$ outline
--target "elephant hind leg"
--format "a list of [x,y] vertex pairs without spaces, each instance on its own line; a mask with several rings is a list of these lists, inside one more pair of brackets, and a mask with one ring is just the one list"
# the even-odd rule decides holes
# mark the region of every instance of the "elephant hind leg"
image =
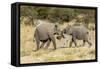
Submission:
[[43,48],[46,42],[42,42],[41,46],[39,47],[42,48]]
[[43,48],[45,44],[48,40],[48,39],[44,40],[40,40],[42,43],[40,47],[41,48]]
[[35,50],[39,50],[40,41],[36,38],[37,49]]
[[37,49],[35,50],[39,50],[40,41],[37,35],[36,35],[35,39],[36,41]]
[[37,28],[34,35],[36,41],[37,47],[36,51],[39,50],[40,41],[38,35],[38,33]]
[[49,49],[48,48],[51,42],[51,40],[50,38],[47,42],[47,44],[45,48],[45,49]]
[[74,45],[77,46],[76,41],[75,37],[74,39],[73,37],[72,40],[70,42],[69,47],[72,47],[72,43],[76,44]]

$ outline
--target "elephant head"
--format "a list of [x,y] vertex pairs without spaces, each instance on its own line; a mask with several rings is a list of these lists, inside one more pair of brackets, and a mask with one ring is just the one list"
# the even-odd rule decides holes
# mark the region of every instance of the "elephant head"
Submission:
[[69,25],[61,31],[60,32],[58,36],[57,35],[57,39],[65,38],[64,34],[71,34],[71,26]]

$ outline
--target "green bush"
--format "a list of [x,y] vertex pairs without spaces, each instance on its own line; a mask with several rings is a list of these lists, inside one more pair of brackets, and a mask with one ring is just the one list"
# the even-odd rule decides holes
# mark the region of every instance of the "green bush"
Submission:
[[[34,23],[32,22],[34,18],[35,19],[48,19],[53,22],[57,22],[62,23],[63,21],[67,21],[68,22],[74,19],[78,20],[76,21],[78,22],[82,22],[88,25],[88,23],[95,23],[95,10],[93,9],[84,9],[70,8],[64,8],[50,7],[45,7],[31,6],[21,6],[20,11],[21,15],[20,16],[22,21],[22,17],[29,17],[30,18],[30,22],[28,23]],[[81,18],[78,18],[76,17],[80,15],[83,15],[84,17],[80,19]]]

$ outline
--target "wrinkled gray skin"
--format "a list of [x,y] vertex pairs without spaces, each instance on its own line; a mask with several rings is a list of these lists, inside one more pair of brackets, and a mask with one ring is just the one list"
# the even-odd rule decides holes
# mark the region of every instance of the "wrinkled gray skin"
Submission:
[[89,45],[90,47],[92,44],[93,43],[89,42],[89,38],[87,37],[89,37],[87,28],[83,26],[69,26],[67,27],[64,29],[63,28],[63,32],[62,30],[63,34],[68,34],[72,36],[72,38],[70,44],[70,48],[72,45],[72,41],[75,45],[76,46],[77,46],[76,41],[76,39],[81,40],[83,40],[83,45],[84,47],[86,41]]
[[[50,23],[44,23],[39,25],[36,27],[36,28],[34,36],[36,41],[37,46],[37,50],[38,50],[44,46],[45,44],[46,43],[47,43],[45,48],[48,48],[52,40],[53,44],[55,50],[56,48],[56,41],[54,36],[55,34],[59,34],[59,31],[58,26]],[[40,42],[42,42],[41,46],[40,43]]]

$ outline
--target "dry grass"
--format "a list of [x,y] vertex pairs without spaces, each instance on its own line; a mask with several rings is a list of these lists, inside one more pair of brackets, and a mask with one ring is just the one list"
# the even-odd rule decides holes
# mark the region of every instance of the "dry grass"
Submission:
[[[20,40],[21,38],[21,44],[20,42],[21,46],[20,51],[21,55],[20,53],[21,58],[20,60],[21,64],[29,63],[33,63],[48,62],[52,62],[63,61],[67,61],[82,60],[88,60],[95,59],[95,33],[94,31],[90,31],[90,34],[91,40],[90,40],[92,43],[93,44],[91,48],[88,47],[88,44],[86,44],[83,48],[82,43],[82,41],[77,41],[79,47],[74,47],[74,45],[73,43],[73,47],[69,48],[68,45],[69,47],[69,43],[70,41],[65,42],[67,41],[63,39],[58,41],[57,39],[56,41],[57,45],[57,49],[55,51],[51,49],[53,49],[53,47],[52,42],[49,47],[49,48],[45,50],[44,48],[39,50],[39,51],[34,52],[34,51],[36,48],[36,44],[34,38],[34,33],[35,27],[29,26],[27,26],[23,24],[21,24],[21,28],[20,33],[21,31],[21,36]],[[67,36],[67,40],[70,40],[70,36]],[[64,24],[62,27],[61,25],[61,28],[65,26]]]

